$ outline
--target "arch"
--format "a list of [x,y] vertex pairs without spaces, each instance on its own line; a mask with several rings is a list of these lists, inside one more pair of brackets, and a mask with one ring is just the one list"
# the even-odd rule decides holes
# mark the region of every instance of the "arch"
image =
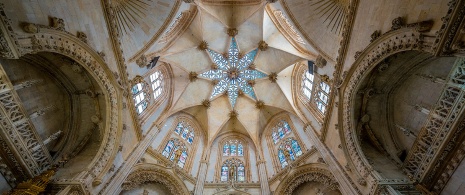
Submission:
[[23,55],[29,53],[46,52],[57,53],[69,57],[84,67],[97,82],[104,91],[105,100],[107,107],[107,113],[104,122],[106,124],[101,145],[96,155],[88,166],[86,174],[81,174],[79,178],[75,178],[76,180],[90,176],[96,184],[101,183],[101,180],[111,166],[111,163],[114,159],[118,150],[118,145],[122,132],[121,126],[118,122],[120,118],[118,111],[121,107],[122,97],[118,90],[124,88],[115,78],[111,72],[103,58],[86,43],[66,31],[61,31],[44,28],[40,28],[39,32],[34,34],[29,38],[31,42],[25,41],[21,41],[19,46],[24,51]]
[[373,68],[383,60],[392,55],[403,51],[407,51],[411,50],[422,51],[431,53],[428,46],[430,43],[425,41],[423,35],[414,28],[406,28],[390,31],[375,40],[366,48],[355,56],[356,60],[347,74],[344,82],[341,87],[343,90],[340,100],[344,105],[339,107],[339,122],[343,124],[343,128],[339,129],[341,137],[346,153],[356,169],[361,176],[360,181],[366,181],[366,185],[374,186],[371,188],[375,190],[376,180],[381,177],[374,172],[372,167],[367,160],[361,148],[361,144],[358,139],[356,129],[354,126],[355,123],[352,109],[355,104],[355,97],[358,89],[361,83],[369,74]]
[[275,190],[274,194],[286,195],[290,195],[298,186],[304,183],[312,181],[320,183],[326,186],[332,190],[339,190],[339,185],[332,174],[328,169],[326,165],[322,164],[307,164],[296,169],[292,169],[281,181],[282,181]]
[[[202,139],[203,144],[205,144],[206,138],[200,126],[197,122],[194,117],[184,113],[180,113],[174,120],[166,135],[163,139],[157,150],[161,153],[163,152],[169,141],[175,138],[182,142],[185,147],[186,145],[187,151],[187,160],[184,165],[184,169],[189,172],[192,170],[193,163],[195,155],[195,151],[198,150],[199,143]],[[188,127],[189,131],[191,132],[187,132],[185,138],[182,136],[182,132],[176,133],[178,126],[180,123],[184,125],[183,127]],[[193,141],[191,144],[189,141],[190,135],[192,131],[193,129],[193,136],[192,134]]]
[[172,194],[189,194],[189,191],[182,180],[180,178],[173,176],[177,174],[170,171],[168,171],[164,168],[158,165],[152,164],[141,164],[135,166],[132,171],[128,176],[125,181],[121,186],[124,191],[133,189],[142,184],[147,183],[152,183],[154,182],[159,183],[165,186],[169,189]]
[[[271,118],[265,128],[263,134],[266,145],[269,149],[271,161],[275,171],[278,172],[283,169],[279,160],[279,147],[283,141],[288,138],[292,138],[297,141],[299,145],[302,152],[308,151],[305,145],[302,141],[293,122],[292,121],[287,112],[282,112]],[[290,128],[290,132],[286,134],[275,143],[273,139],[273,133],[276,128],[275,127],[279,124],[283,122],[281,121],[286,121]],[[298,155],[301,156],[303,155]]]
[[[217,161],[215,168],[215,172],[214,177],[216,180],[221,181],[221,173],[223,164],[228,160],[233,159],[243,160],[242,161],[244,166],[245,178],[244,182],[248,182],[252,181],[252,175],[251,171],[249,147],[250,145],[254,146],[252,141],[246,138],[248,137],[238,133],[228,133],[216,138],[218,139],[219,138],[218,146]],[[243,156],[238,156],[237,153],[237,146],[236,149],[236,153],[235,157],[230,155],[226,156],[223,155],[224,145],[229,143],[232,140],[237,140],[239,144],[240,143],[242,144],[243,150]]]

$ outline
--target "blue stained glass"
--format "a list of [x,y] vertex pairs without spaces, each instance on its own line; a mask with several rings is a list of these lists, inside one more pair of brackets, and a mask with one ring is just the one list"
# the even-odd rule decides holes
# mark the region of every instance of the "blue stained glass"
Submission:
[[283,121],[283,127],[286,133],[286,134],[291,132],[291,129],[289,124],[285,121]]
[[239,52],[235,38],[233,37],[231,42],[228,54],[229,54],[229,63],[231,67],[237,67],[238,60],[239,56]]
[[181,137],[184,139],[188,138],[187,137],[187,133],[188,135],[189,129],[186,127],[185,127],[182,133]]
[[240,181],[244,181],[245,179],[245,168],[241,163],[237,169],[237,180]]
[[183,168],[187,158],[187,151],[183,151],[183,152],[179,158],[178,165],[179,167]]
[[238,69],[241,70],[242,70],[250,66],[254,60],[255,57],[257,53],[258,49],[256,49],[248,53],[242,58],[239,61]]
[[256,98],[253,88],[246,82],[247,81],[241,78],[239,78],[237,79],[239,86],[239,87],[242,91],[243,92],[248,95],[254,99],[256,99]]
[[233,36],[228,51],[228,60],[221,54],[215,51],[208,49],[207,51],[213,62],[217,65],[218,69],[214,69],[201,73],[200,76],[207,79],[218,80],[219,82],[214,88],[210,97],[212,99],[228,90],[228,97],[231,105],[234,109],[238,95],[239,89],[252,98],[256,100],[256,96],[252,87],[247,82],[251,80],[267,77],[266,74],[257,70],[249,70],[248,68],[253,62],[257,54],[258,49],[255,49],[243,56],[239,60],[239,49],[235,38]]
[[283,136],[285,135],[283,130],[282,127],[278,127],[278,131],[280,139],[281,138],[285,137]]
[[208,49],[208,51],[213,61],[218,67],[218,68],[222,70],[226,70],[230,68],[228,64],[228,62],[224,57],[223,55],[212,50]]
[[230,83],[229,82],[228,95],[232,108],[234,108],[238,95],[239,88],[238,87],[237,83],[235,79],[232,79]]
[[180,122],[179,122],[176,127],[175,129],[175,133],[180,134],[183,128],[183,124]]
[[272,133],[272,137],[275,145],[279,140],[278,133],[275,131]]
[[278,153],[278,157],[282,167],[283,169],[286,165],[287,167],[287,164],[284,154],[282,150],[279,150]]
[[292,140],[292,147],[297,157],[303,154],[302,153],[302,152],[300,147],[297,141],[296,140]]
[[223,148],[223,156],[229,156],[229,144],[225,144]]
[[263,78],[268,76],[266,74],[261,72],[257,70],[251,70],[247,69],[242,71],[242,76],[247,80],[253,80]]
[[236,156],[236,145],[235,144],[231,144],[230,147],[231,150],[229,151],[231,151],[230,156]]
[[210,70],[200,74],[199,76],[210,79],[215,80],[221,79],[227,76],[227,73],[224,71],[220,69],[212,69],[214,70]]
[[173,145],[173,141],[171,140],[169,140],[162,153],[163,156],[168,157],[172,149]]
[[227,165],[225,164],[224,164],[221,169],[221,181],[227,181],[228,179],[228,169],[229,169]]
[[210,98],[211,99],[223,93],[227,90],[229,82],[229,79],[222,79],[224,80],[220,80],[218,84],[215,86],[211,95]]
[[238,144],[238,156],[243,156],[243,148],[242,144]]

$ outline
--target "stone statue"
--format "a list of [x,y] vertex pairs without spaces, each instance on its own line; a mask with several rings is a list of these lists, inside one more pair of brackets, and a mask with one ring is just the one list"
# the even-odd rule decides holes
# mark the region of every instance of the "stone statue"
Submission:
[[231,181],[235,181],[236,172],[236,168],[233,164],[229,166],[229,178]]

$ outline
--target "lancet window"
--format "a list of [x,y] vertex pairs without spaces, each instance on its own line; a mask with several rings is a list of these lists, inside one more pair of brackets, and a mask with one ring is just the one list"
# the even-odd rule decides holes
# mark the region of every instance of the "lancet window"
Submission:
[[163,84],[162,86],[163,79],[163,75],[160,71],[156,71],[156,72],[150,75],[150,80],[153,93],[154,97],[154,99],[157,99],[162,94],[163,90]]
[[163,150],[162,155],[171,161],[175,162],[179,167],[183,168],[186,162],[188,155],[188,150],[184,143],[180,140],[176,138],[174,138],[169,140]]
[[301,156],[303,154],[302,150],[298,141],[293,138],[287,138],[280,143],[278,150],[278,158],[282,168],[286,167],[291,161],[295,161],[297,157]]
[[133,86],[131,90],[132,92],[134,103],[136,110],[137,113],[140,114],[147,108],[148,104],[147,92],[146,88],[147,88],[146,84],[143,82],[138,82]]
[[192,144],[194,140],[195,135],[194,132],[194,128],[186,122],[184,121],[179,121],[177,125],[174,130],[174,132],[178,135],[183,139],[185,140],[190,144]]
[[303,74],[302,79],[302,92],[305,97],[309,100],[311,100],[311,97],[313,86],[314,75],[310,73],[307,71],[306,70]]
[[290,133],[291,133],[292,130],[290,126],[285,120],[282,120],[278,122],[276,126],[273,127],[272,132],[272,138],[275,145],[279,140],[284,138],[284,137]]
[[240,160],[236,158],[232,158],[224,161],[221,167],[221,176],[220,178],[221,182],[234,181],[240,182],[244,182],[246,178],[245,175],[245,167],[244,163]]
[[321,81],[319,87],[318,93],[316,95],[315,100],[318,110],[322,112],[323,113],[325,113],[327,104],[328,104],[328,99],[330,90],[330,86],[325,82]]
[[242,156],[244,155],[243,146],[241,142],[242,141],[234,140],[228,140],[223,146],[223,156]]

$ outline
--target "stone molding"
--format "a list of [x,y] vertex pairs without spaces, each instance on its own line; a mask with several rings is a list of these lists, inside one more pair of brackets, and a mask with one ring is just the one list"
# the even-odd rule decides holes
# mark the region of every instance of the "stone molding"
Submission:
[[[461,0],[452,0],[448,2],[449,7],[447,13],[442,19],[443,23],[440,28],[436,33],[436,39],[433,45],[433,50],[435,55],[449,55],[454,53],[461,49],[463,50],[465,49],[464,45],[458,48],[455,46],[459,45],[460,40],[460,36],[463,36],[464,32],[465,20],[465,2]],[[464,53],[461,55],[465,55],[465,51]]]
[[135,166],[133,171],[129,175],[126,180],[122,185],[122,190],[129,190],[133,189],[142,184],[151,182],[155,182],[160,183],[169,189],[172,194],[190,194],[187,188],[181,180],[177,177],[173,177],[173,173],[170,171],[165,171],[164,168],[155,165],[147,164],[139,165]]
[[4,10],[5,7],[3,3],[0,3],[0,57],[10,59],[18,59],[20,55],[18,50],[17,49],[16,45],[18,44],[18,40],[16,35],[13,31],[12,25],[12,21],[6,17],[6,14]]
[[200,0],[202,4],[209,5],[216,5],[214,6],[221,5],[219,6],[224,5],[236,5],[245,6],[252,5],[256,5],[261,3],[261,0]]
[[362,51],[350,70],[346,79],[343,93],[343,97],[340,97],[343,102],[343,106],[339,108],[342,113],[343,128],[340,129],[341,140],[345,143],[345,148],[354,166],[363,179],[367,180],[368,186],[372,186],[372,190],[377,187],[376,180],[381,179],[378,174],[373,174],[373,169],[362,152],[354,124],[353,115],[351,109],[354,105],[355,97],[358,91],[357,89],[361,82],[376,65],[386,58],[398,52],[412,50],[427,51],[425,52],[431,51],[422,34],[413,28],[401,28],[401,29],[390,31],[381,36],[375,40]]
[[104,91],[108,111],[106,120],[108,125],[105,128],[103,139],[98,152],[89,166],[89,170],[74,180],[84,182],[88,191],[92,182],[97,176],[102,177],[110,167],[112,162],[115,157],[121,132],[119,125],[119,116],[118,111],[120,106],[121,98],[116,89],[117,83],[101,56],[88,45],[75,36],[65,31],[60,31],[52,29],[40,28],[38,32],[29,37],[23,37],[19,46],[23,56],[28,53],[47,52],[57,53],[68,57],[74,60],[84,67],[96,80]]
[[159,38],[158,43],[162,43],[171,42],[170,40],[177,38],[180,35],[188,28],[193,20],[197,14],[198,10],[196,6],[192,6],[191,9],[182,12],[176,17],[172,23],[168,28],[162,35],[160,39]]
[[[129,58],[128,63],[136,60],[148,50],[159,38],[165,30],[169,25],[172,20],[175,16],[175,15],[178,11],[181,5],[181,0],[175,0],[175,2],[173,8],[170,12],[167,18],[164,22],[162,26],[160,28],[146,44],[135,54]],[[114,11],[111,7],[109,1],[111,0],[104,0],[105,6],[105,12],[109,15],[108,18],[108,22],[110,25],[109,32],[113,31],[117,36],[115,36],[119,38],[117,42],[121,39],[121,35],[117,34],[116,29],[116,20],[113,18],[117,18],[114,15]],[[121,44],[122,43],[118,43],[121,52],[122,54]],[[112,39],[116,39],[114,38],[112,37]],[[123,61],[124,63],[124,58]]]
[[327,168],[326,165],[320,164],[309,164],[298,168],[295,170],[291,170],[286,177],[282,179],[283,182],[279,184],[274,193],[275,194],[289,195],[300,185],[307,182],[311,181],[321,183],[329,189],[334,190],[339,190],[339,185],[332,174]]

